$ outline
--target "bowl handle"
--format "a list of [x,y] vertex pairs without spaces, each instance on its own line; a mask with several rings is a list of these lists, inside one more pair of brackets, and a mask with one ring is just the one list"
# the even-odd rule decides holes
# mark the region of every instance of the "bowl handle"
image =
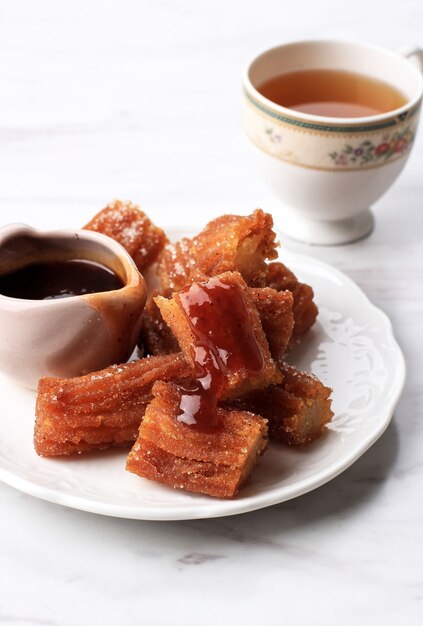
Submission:
[[423,73],[423,50],[416,45],[410,44],[406,44],[399,47],[397,51],[400,55],[404,56],[408,59]]

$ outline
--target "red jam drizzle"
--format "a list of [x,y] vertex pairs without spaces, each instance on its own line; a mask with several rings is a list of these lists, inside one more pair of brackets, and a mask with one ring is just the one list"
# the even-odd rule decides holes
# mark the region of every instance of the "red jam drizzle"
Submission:
[[193,351],[195,380],[187,387],[180,386],[182,393],[180,403],[180,413],[177,419],[186,424],[205,431],[216,430],[220,425],[217,409],[217,404],[222,394],[228,373],[243,368],[251,375],[260,373],[264,366],[264,359],[259,345],[254,334],[249,315],[241,288],[237,285],[224,283],[217,278],[213,278],[205,282],[195,283],[186,287],[179,292],[179,301],[194,336]]

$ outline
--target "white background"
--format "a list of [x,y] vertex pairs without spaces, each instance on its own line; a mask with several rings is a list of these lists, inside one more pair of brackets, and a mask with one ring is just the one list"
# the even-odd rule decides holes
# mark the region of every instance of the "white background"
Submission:
[[[340,248],[311,248],[288,242],[283,245],[328,261],[353,277],[375,303],[390,315],[408,363],[408,382],[392,424],[381,440],[354,466],[331,483],[299,499],[259,512],[227,519],[178,523],[149,523],[103,518],[39,501],[0,484],[0,624],[62,626],[131,624],[190,626],[224,624],[265,625],[344,624],[418,625],[423,619],[423,535],[422,316],[423,138],[420,134],[407,167],[396,186],[375,206],[376,230],[368,240]],[[352,38],[395,48],[408,41],[423,44],[423,3],[419,0],[291,1],[186,1],[4,1],[0,1],[0,224],[19,221],[46,228],[79,226],[111,199],[122,196],[140,204],[158,224],[192,225],[225,212],[248,213],[258,205],[273,213],[277,224],[283,231],[283,217],[278,202],[255,174],[252,151],[242,132],[240,76],[245,63],[256,51],[287,40],[314,37]]]

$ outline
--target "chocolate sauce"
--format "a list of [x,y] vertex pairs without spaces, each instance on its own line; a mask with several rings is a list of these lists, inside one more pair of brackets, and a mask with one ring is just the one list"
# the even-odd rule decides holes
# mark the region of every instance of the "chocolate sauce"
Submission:
[[110,291],[122,288],[124,285],[120,278],[110,269],[98,263],[85,260],[69,260],[65,261],[43,262],[31,264],[0,277],[0,294],[5,296],[22,299],[37,300],[42,300],[66,298],[74,296]]
[[192,348],[195,370],[195,380],[190,387],[180,387],[182,391],[178,420],[186,424],[207,431],[214,430],[220,426],[216,408],[224,388],[228,373],[243,368],[251,375],[260,373],[265,365],[261,349],[255,337],[241,288],[237,285],[224,283],[217,278],[213,278],[206,282],[193,284],[180,291],[178,297],[183,311],[188,320],[195,339]]

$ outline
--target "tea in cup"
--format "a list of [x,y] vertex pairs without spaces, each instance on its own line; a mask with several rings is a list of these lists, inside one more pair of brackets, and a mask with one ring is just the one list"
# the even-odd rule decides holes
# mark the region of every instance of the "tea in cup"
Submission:
[[244,77],[245,125],[247,134],[258,149],[259,167],[264,178],[283,202],[280,221],[282,232],[294,239],[309,243],[326,245],[347,243],[364,237],[373,229],[374,221],[370,208],[394,182],[406,163],[416,134],[423,91],[423,54],[418,48],[408,48],[403,55],[366,44],[337,41],[306,41],[282,45],[262,53],[248,64]]

